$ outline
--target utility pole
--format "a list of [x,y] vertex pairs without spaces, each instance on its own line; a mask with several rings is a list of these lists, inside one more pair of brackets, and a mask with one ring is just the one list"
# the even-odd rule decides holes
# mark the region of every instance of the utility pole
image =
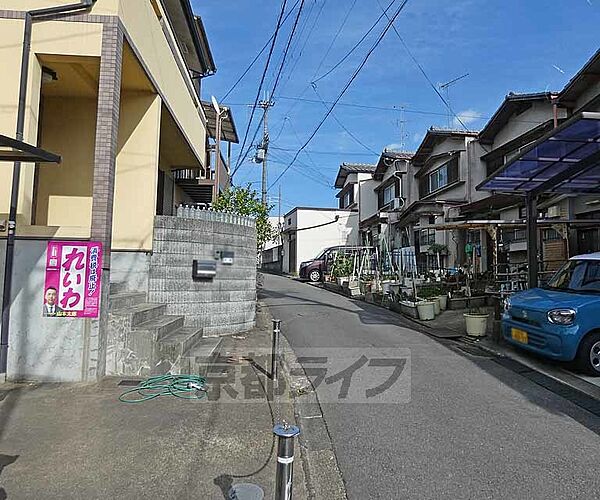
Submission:
[[257,153],[255,159],[256,163],[262,163],[262,202],[264,206],[267,206],[267,157],[269,141],[268,122],[268,111],[270,107],[274,106],[274,102],[271,100],[261,100],[258,104],[263,110],[263,138],[261,143],[257,149]]

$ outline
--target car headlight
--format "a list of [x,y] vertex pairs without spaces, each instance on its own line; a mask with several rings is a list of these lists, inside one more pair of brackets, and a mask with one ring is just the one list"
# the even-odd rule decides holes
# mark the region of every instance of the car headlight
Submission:
[[548,322],[559,325],[571,325],[575,322],[576,311],[572,309],[558,309],[547,312]]

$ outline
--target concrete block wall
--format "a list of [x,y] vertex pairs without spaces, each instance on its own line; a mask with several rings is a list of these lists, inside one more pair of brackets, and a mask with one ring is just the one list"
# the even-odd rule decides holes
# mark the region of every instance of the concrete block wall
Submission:
[[[166,304],[168,315],[184,315],[186,326],[203,327],[205,336],[226,335],[248,330],[254,327],[256,300],[256,230],[253,219],[226,214],[198,211],[193,218],[157,216],[155,220],[153,251],[150,261],[148,292],[149,302]],[[234,265],[225,265],[217,259],[217,276],[211,280],[196,281],[192,277],[193,259],[215,261],[215,251],[234,251]]]

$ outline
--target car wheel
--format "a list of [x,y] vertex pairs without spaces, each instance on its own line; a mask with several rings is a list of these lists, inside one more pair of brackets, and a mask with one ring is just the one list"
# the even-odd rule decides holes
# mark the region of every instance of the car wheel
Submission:
[[596,376],[600,376],[600,332],[595,332],[588,335],[584,338],[579,347],[577,357],[577,367],[588,375]]
[[320,282],[321,280],[321,274],[320,270],[315,269],[315,270],[310,271],[309,276],[309,280],[312,282]]

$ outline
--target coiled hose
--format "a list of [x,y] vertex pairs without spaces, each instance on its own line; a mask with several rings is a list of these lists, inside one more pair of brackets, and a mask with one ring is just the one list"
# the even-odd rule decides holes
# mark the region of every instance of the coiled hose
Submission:
[[199,400],[206,397],[206,380],[203,376],[189,375],[177,375],[168,374],[158,376],[150,377],[135,387],[124,392],[119,396],[119,400],[124,403],[138,403],[154,399],[161,396],[174,396],[178,398],[192,400],[196,399]]

